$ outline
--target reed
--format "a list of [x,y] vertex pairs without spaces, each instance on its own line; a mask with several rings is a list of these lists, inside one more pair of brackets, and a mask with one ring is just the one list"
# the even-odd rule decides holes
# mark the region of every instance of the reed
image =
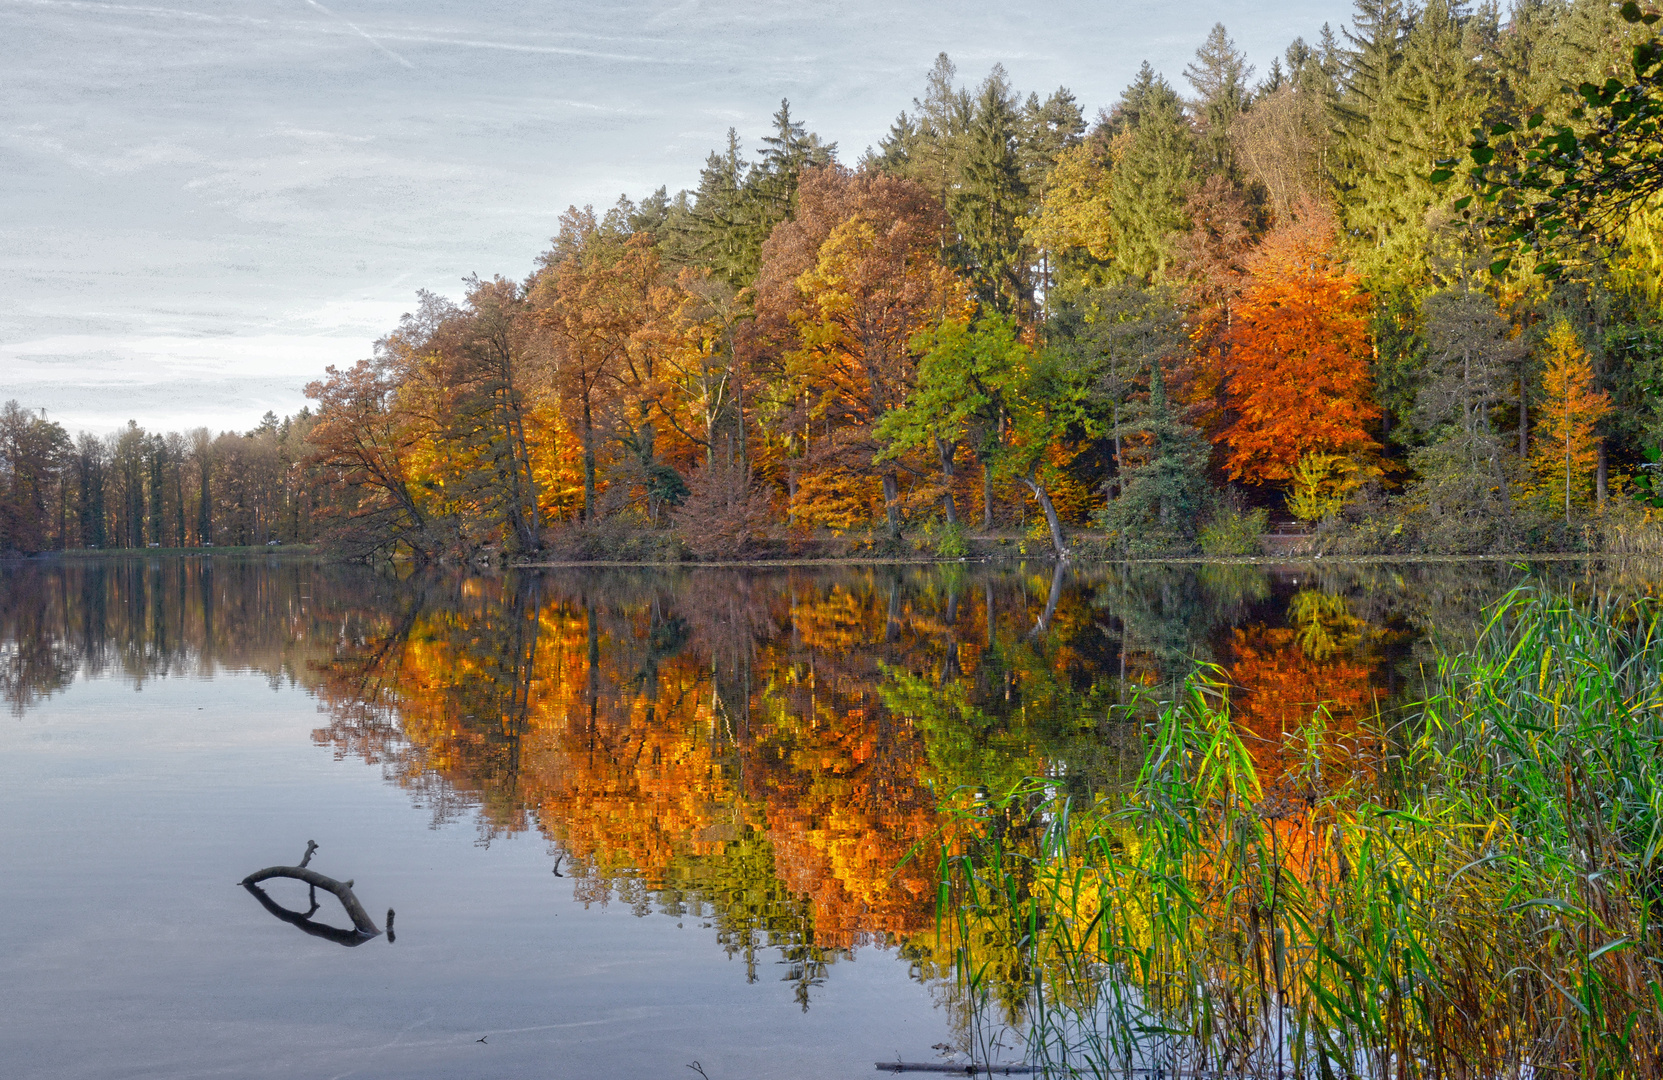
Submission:
[[1497,604],[1475,646],[1440,661],[1420,702],[1378,720],[1361,745],[1342,745],[1318,713],[1273,777],[1262,774],[1235,727],[1216,673],[1199,672],[1154,723],[1141,774],[1125,794],[1074,807],[1039,780],[975,806],[943,858],[939,934],[952,945],[958,982],[980,1016],[1024,1031],[1031,1060],[1055,1075],[1366,1077],[1663,1077],[1663,938],[1657,927],[1663,821],[1663,644],[1654,603],[1549,596],[1526,587]]

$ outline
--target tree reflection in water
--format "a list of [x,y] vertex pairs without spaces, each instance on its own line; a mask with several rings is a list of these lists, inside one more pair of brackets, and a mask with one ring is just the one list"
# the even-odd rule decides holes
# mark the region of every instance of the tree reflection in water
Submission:
[[[805,1008],[834,963],[865,944],[891,945],[951,1002],[952,935],[936,928],[937,869],[945,815],[978,794],[1003,793],[1028,776],[1082,801],[1129,783],[1143,759],[1143,716],[1123,706],[1166,696],[1198,662],[1214,664],[1235,687],[1236,714],[1269,791],[1284,767],[1282,747],[1320,705],[1338,733],[1410,692],[1431,625],[1449,642],[1473,631],[1483,602],[1500,594],[1520,572],[1466,567],[1277,569],[1243,566],[944,567],[574,572],[396,580],[366,571],[296,562],[158,559],[0,569],[0,694],[18,714],[85,674],[118,674],[138,686],[155,677],[239,668],[306,688],[329,718],[313,739],[336,755],[376,764],[441,822],[472,817],[483,839],[533,830],[545,837],[580,901],[700,921],[756,981],[772,969]],[[1005,999],[1019,1013],[1026,973],[1013,966]]]

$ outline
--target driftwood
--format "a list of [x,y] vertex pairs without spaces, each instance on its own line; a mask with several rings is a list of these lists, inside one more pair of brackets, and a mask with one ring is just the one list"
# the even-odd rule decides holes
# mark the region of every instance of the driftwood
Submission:
[[[887,1072],[925,1072],[972,1076],[995,1076],[1044,1073],[1046,1069],[1042,1066],[1012,1064],[987,1066],[983,1064],[917,1063],[894,1061],[880,1061],[875,1063],[877,1070]],[[1135,1067],[1127,1069],[1107,1068],[1097,1074],[1106,1077],[1146,1077],[1150,1080],[1255,1080],[1254,1075],[1191,1070],[1158,1066],[1154,1067]],[[1267,1075],[1257,1080],[1270,1080]]]
[[[307,865],[318,844],[309,840],[302,862],[296,866],[270,866],[249,875],[239,883],[271,914],[311,935],[320,937],[352,948],[382,934],[352,891],[353,880],[343,882],[308,869]],[[302,881],[309,886],[310,909],[304,913],[284,908],[259,887],[259,883],[277,876]],[[315,892],[320,888],[337,896],[355,928],[349,930],[314,921],[312,917],[320,908]],[[394,911],[389,909],[387,917],[390,941]]]
[[949,1063],[921,1063],[894,1061],[887,1062],[881,1061],[875,1063],[877,1070],[891,1072],[925,1072],[972,1076],[989,1075],[1014,1075],[1042,1072],[1040,1067],[1028,1065],[989,1065],[972,1063],[959,1064]]

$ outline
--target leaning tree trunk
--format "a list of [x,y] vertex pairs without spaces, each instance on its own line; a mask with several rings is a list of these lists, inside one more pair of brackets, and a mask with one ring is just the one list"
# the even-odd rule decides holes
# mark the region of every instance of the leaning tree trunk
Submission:
[[1030,490],[1044,511],[1055,551],[1059,558],[1067,558],[1070,554],[1064,539],[1059,517],[1044,485],[1035,476],[1031,469],[1029,474],[1023,478],[1023,482]]

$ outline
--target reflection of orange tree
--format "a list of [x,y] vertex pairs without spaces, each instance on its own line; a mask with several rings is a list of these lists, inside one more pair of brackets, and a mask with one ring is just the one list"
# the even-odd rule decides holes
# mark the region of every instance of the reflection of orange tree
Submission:
[[[939,814],[936,786],[992,781],[1005,752],[1039,770],[1063,747],[1100,739],[1094,672],[1102,667],[1090,608],[1074,593],[1049,604],[1049,574],[1023,583],[991,610],[992,585],[968,591],[957,579],[938,588],[909,575],[871,573],[829,581],[805,574],[767,588],[723,576],[692,574],[683,582],[628,578],[568,587],[547,580],[469,582],[367,624],[338,641],[335,661],[320,668],[318,691],[334,721],[318,740],[384,763],[391,778],[424,796],[446,817],[473,806],[486,832],[536,829],[560,847],[580,898],[710,920],[725,948],[744,957],[754,978],[759,947],[781,948],[801,1001],[839,952],[866,941],[915,939],[933,926]],[[937,684],[960,688],[982,722],[942,726],[918,705]],[[1013,645],[1004,639],[1029,635],[1044,611],[1049,632]],[[928,681],[885,687],[886,670]]]
[[932,919],[934,857],[928,849],[908,860],[915,848],[927,849],[936,832],[935,797],[928,785],[927,748],[910,720],[892,715],[875,690],[879,667],[870,643],[888,640],[901,648],[918,646],[898,578],[882,586],[869,578],[865,588],[832,587],[799,592],[789,613],[796,650],[765,653],[767,677],[747,748],[746,791],[761,806],[777,856],[776,871],[789,888],[814,900],[816,943],[844,947],[877,935],[899,935],[918,929]]
[[817,943],[845,947],[874,934],[903,934],[927,925],[932,916],[931,853],[907,861],[916,844],[926,844],[936,833],[934,797],[919,775],[927,760],[924,745],[910,724],[893,718],[870,689],[837,685],[840,680],[809,678],[810,686],[784,684],[769,694],[769,715],[761,725],[749,768],[748,787],[763,802],[781,879],[794,891],[814,899]]
[[1296,626],[1280,629],[1259,624],[1234,631],[1234,658],[1227,671],[1235,689],[1234,714],[1263,780],[1268,785],[1289,772],[1302,751],[1296,736],[1308,729],[1316,712],[1327,712],[1329,735],[1336,747],[1355,749],[1358,730],[1372,703],[1371,666],[1356,654],[1363,627],[1346,613],[1343,599],[1310,590],[1296,595],[1289,609]]

